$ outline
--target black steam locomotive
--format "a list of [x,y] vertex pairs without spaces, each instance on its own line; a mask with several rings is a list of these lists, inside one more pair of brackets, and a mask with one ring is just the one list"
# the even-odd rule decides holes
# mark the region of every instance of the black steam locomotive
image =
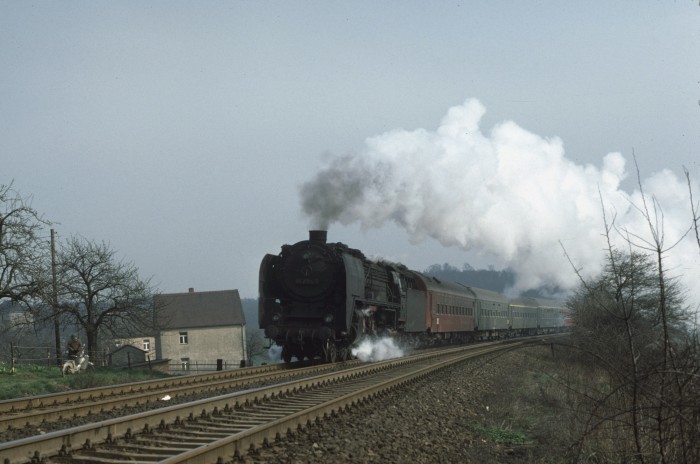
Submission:
[[366,336],[392,335],[421,345],[448,342],[468,342],[476,339],[560,331],[566,326],[566,308],[555,302],[522,298],[512,301],[498,293],[454,283],[443,282],[394,263],[370,261],[358,250],[341,243],[327,243],[327,231],[316,230],[309,233],[309,239],[290,245],[283,245],[279,255],[266,255],[261,262],[259,289],[259,324],[265,335],[281,347],[283,360],[289,363],[293,357],[299,359],[320,357],[329,362],[348,359],[354,343]]

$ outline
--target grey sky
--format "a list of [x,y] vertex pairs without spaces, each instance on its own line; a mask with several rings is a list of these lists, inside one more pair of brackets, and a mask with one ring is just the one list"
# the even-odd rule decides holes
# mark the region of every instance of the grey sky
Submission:
[[[591,2],[532,1],[373,2],[201,1],[29,2],[0,0],[0,184],[14,180],[16,190],[33,197],[33,206],[56,224],[59,238],[74,234],[108,242],[164,291],[239,289],[243,297],[256,297],[259,262],[265,253],[277,253],[281,245],[306,238],[311,222],[302,212],[299,187],[313,179],[329,159],[365,151],[365,140],[398,129],[435,131],[449,109],[476,98],[487,110],[478,125],[484,135],[506,120],[546,140],[560,138],[567,160],[576,165],[601,168],[606,154],[619,151],[633,175],[632,153],[636,155],[643,180],[668,167],[680,180],[684,164],[696,181],[700,178],[700,5],[692,0]],[[429,235],[417,244],[409,232],[389,221],[375,228],[355,218],[353,224],[331,224],[328,238],[421,270],[433,263],[509,266],[502,258],[467,247],[444,247]],[[631,193],[636,185],[632,174],[620,187]]]

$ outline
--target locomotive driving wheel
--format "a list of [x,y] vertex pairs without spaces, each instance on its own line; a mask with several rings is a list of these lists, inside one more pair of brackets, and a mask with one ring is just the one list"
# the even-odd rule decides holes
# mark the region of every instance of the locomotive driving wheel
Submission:
[[286,364],[291,362],[292,355],[291,350],[288,345],[285,345],[282,350],[282,358]]
[[338,359],[341,361],[346,361],[350,358],[351,354],[350,349],[348,346],[342,346],[338,351]]
[[332,363],[336,362],[337,358],[337,349],[334,341],[329,337],[324,343],[323,348],[323,352],[324,358],[326,362]]

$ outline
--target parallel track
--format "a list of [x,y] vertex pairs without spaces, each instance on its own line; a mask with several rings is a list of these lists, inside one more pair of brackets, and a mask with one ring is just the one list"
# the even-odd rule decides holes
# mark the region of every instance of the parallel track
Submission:
[[290,367],[278,364],[224,371],[214,373],[183,376],[159,380],[146,381],[105,387],[101,387],[54,394],[0,401],[0,431],[25,427],[68,418],[88,416],[96,412],[118,410],[129,407],[147,405],[157,408],[168,404],[161,400],[166,394],[172,400],[195,393],[208,392],[215,394],[243,388],[248,385],[313,374],[335,368],[331,365],[321,364],[300,363]]

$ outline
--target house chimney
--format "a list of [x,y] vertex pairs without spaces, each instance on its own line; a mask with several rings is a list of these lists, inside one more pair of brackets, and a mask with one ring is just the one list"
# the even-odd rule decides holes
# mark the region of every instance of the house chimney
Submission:
[[194,293],[194,288],[191,287],[188,289],[189,293]]
[[327,231],[325,230],[310,230],[309,233],[309,240],[313,242],[316,242],[325,244],[327,241]]

